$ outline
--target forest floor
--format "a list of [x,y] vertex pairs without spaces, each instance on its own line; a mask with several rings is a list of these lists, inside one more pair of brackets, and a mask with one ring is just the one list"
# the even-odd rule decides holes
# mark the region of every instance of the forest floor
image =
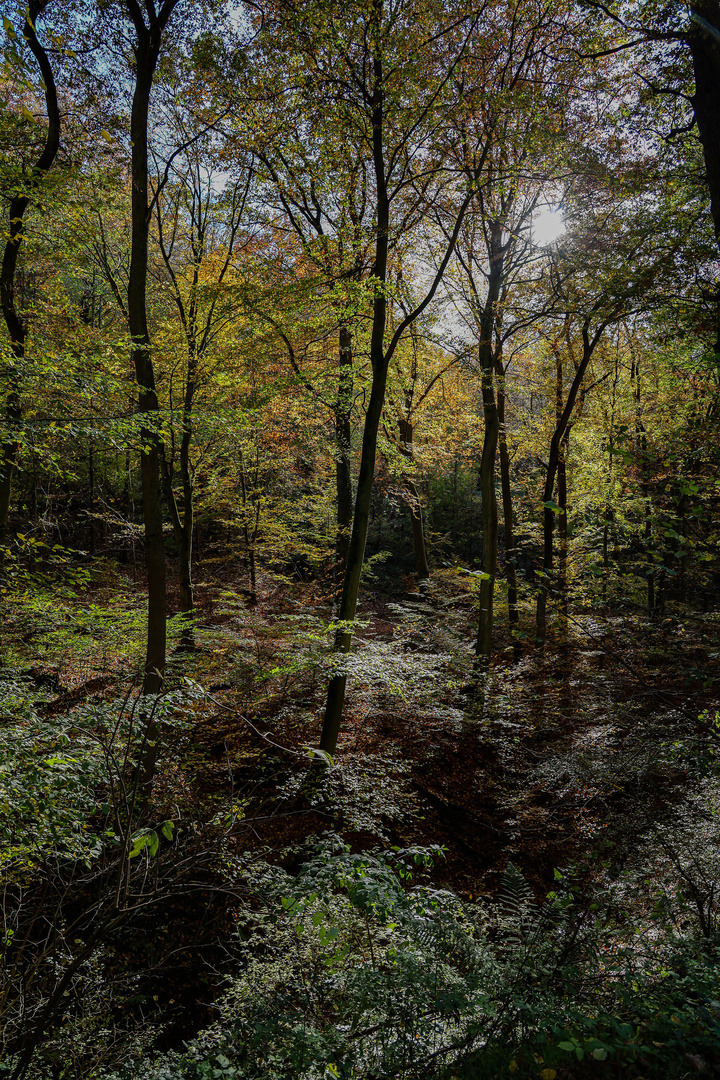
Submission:
[[[492,901],[508,863],[516,865],[540,900],[552,887],[557,869],[583,882],[621,873],[654,822],[693,788],[695,773],[687,758],[688,739],[706,736],[720,707],[719,613],[671,609],[657,623],[626,603],[576,609],[540,657],[531,650],[530,612],[524,612],[526,636],[515,650],[501,618],[491,678],[480,696],[471,681],[474,605],[470,576],[446,569],[420,587],[407,579],[395,590],[375,584],[363,593],[355,677],[351,682],[335,764],[314,786],[304,786],[311,748],[318,744],[324,702],[327,598],[314,586],[262,578],[258,605],[249,608],[240,569],[207,566],[198,573],[197,651],[172,654],[167,685],[190,678],[203,687],[169,753],[161,755],[153,792],[154,814],[184,830],[198,821],[222,821],[229,847],[294,870],[307,858],[317,838],[333,832],[355,850],[441,844],[445,854],[436,864],[433,881],[465,898]],[[67,595],[67,611],[82,609],[68,623],[55,601],[54,626],[44,626],[42,605],[20,607],[4,626],[4,652],[48,689],[47,711],[72,713],[77,704],[117,695],[120,680],[132,674],[134,601],[125,602],[128,591],[142,601],[142,579],[129,583],[109,564],[103,581]],[[151,990],[164,1019],[160,1049],[176,1045],[213,1019],[212,1003],[223,982],[223,937],[235,915],[232,904],[213,899],[201,914],[170,906],[161,917],[173,920],[172,948],[157,944]],[[122,609],[127,631],[111,640],[106,629]],[[672,747],[682,733],[682,751],[657,755],[658,747]]]

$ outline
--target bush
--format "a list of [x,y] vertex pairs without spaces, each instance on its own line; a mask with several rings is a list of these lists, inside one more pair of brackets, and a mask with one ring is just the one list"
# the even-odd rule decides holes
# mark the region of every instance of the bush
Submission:
[[462,902],[451,892],[411,883],[414,871],[429,868],[434,852],[422,849],[394,850],[355,855],[330,839],[294,880],[275,870],[257,884],[265,897],[265,909],[244,931],[240,948],[242,972],[233,979],[223,1002],[221,1019],[181,1053],[113,1077],[145,1076],[154,1080],[261,1080],[304,1080],[456,1077],[467,1078],[513,1074],[551,1079],[562,1065],[564,1075],[585,1076],[587,1063],[615,1062],[624,1074],[670,1076],[687,1071],[687,1054],[711,1058],[720,1038],[716,944],[704,939],[676,938],[668,926],[626,936],[574,895],[572,879],[559,876],[557,889],[539,907],[519,872],[508,866],[496,909]]

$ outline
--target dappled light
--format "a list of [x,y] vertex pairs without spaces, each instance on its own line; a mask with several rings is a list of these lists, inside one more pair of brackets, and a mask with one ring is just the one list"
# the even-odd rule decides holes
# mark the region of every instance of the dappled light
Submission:
[[0,792],[0,1077],[15,1080],[672,1080],[720,1074],[720,365],[720,65],[718,4],[691,2],[687,19],[651,5],[493,0],[202,0],[31,0],[27,7],[4,2],[0,90]]

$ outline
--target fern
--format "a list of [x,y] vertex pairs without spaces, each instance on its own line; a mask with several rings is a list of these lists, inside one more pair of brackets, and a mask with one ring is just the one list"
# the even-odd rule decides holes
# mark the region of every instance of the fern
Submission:
[[510,862],[507,866],[502,878],[498,898],[499,916],[498,920],[503,938],[512,945],[519,948],[527,945],[539,928],[542,916],[535,902],[532,891],[519,870]]

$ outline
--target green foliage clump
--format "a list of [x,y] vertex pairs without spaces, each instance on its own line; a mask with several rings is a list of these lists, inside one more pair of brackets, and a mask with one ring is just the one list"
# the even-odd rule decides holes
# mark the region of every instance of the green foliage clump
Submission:
[[170,1055],[132,1075],[154,1080],[261,1080],[319,1080],[360,1078],[489,1077],[507,1069],[519,1076],[551,1075],[559,1067],[582,1070],[585,1062],[612,1061],[629,1072],[673,1076],[687,1053],[711,1055],[720,1037],[716,943],[675,936],[667,925],[654,923],[652,936],[609,934],[607,919],[611,898],[602,917],[599,904],[579,903],[572,878],[557,872],[557,887],[540,906],[517,869],[508,866],[496,907],[465,903],[450,891],[412,883],[413,872],[430,867],[438,849],[397,849],[354,855],[335,838],[329,839],[295,879],[273,869],[258,883],[267,901],[261,914],[244,925],[240,945],[241,972],[232,981],[221,1007],[221,1021],[201,1034],[184,1053]]
[[68,718],[44,715],[39,693],[29,679],[6,674],[0,678],[0,700],[3,704],[0,729],[0,873],[14,877],[50,855],[87,861],[99,852],[99,840],[86,821],[96,807],[95,789],[104,777],[105,764],[98,742],[68,722]]

